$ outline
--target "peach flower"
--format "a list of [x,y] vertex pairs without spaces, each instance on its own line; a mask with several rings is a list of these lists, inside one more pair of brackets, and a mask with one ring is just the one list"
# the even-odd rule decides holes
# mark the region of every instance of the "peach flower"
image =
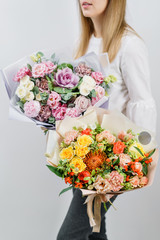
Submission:
[[120,167],[124,168],[127,164],[128,165],[129,162],[130,164],[131,160],[131,159],[129,155],[127,154],[122,153],[120,154],[119,155],[120,163]]
[[134,177],[129,179],[129,181],[134,188],[138,187],[140,183],[139,177],[138,176],[134,176]]
[[145,176],[141,178],[140,181],[140,186],[142,186],[147,185],[148,181],[148,178]]

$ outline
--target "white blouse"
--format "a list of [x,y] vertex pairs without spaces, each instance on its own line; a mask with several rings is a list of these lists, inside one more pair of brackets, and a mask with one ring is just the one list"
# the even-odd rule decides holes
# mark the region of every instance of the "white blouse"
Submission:
[[[121,42],[121,46],[116,57],[112,63],[111,63],[107,72],[108,73],[115,76],[117,80],[113,85],[110,95],[109,104],[109,109],[117,109],[125,115],[139,126],[147,129],[152,131],[152,132],[156,133],[156,126],[157,116],[156,105],[151,93],[150,78],[149,66],[148,59],[148,52],[145,43],[139,37],[132,33],[128,33],[125,37],[124,35]],[[89,43],[88,49],[86,53],[93,52],[100,55],[101,44],[102,38],[96,38],[93,34]]]

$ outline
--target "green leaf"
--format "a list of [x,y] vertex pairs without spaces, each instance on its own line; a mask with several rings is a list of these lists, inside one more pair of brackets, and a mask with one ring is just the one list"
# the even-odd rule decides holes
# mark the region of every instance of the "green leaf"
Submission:
[[68,187],[62,190],[59,194],[59,196],[65,192],[73,188],[73,186],[69,186],[71,187]]
[[116,161],[113,162],[113,165],[115,165],[119,164],[120,161],[119,156],[116,160]]
[[143,157],[144,155],[139,148],[134,146],[135,150],[136,149]]
[[27,64],[28,69],[31,71],[32,71],[32,66],[29,64]]
[[40,58],[44,56],[45,55],[41,52],[39,52],[35,55],[39,58]]
[[143,163],[142,167],[143,165],[142,172],[145,174],[143,175],[147,175],[148,171],[148,167],[146,163]]
[[155,148],[148,156],[147,158],[149,158],[153,155],[156,150]]
[[102,173],[107,174],[111,172],[109,171],[111,170],[107,169]]
[[39,93],[39,88],[36,86],[34,86],[32,90],[32,91],[35,95]]
[[50,165],[46,165],[49,169],[51,171],[57,175],[57,176],[62,177],[62,174],[58,171],[57,167],[55,167]]
[[22,112],[24,112],[24,103],[21,101],[17,102],[17,103],[19,106]]
[[91,173],[92,176],[96,175],[95,174],[95,170],[93,169]]
[[108,208],[107,210],[106,204],[107,203],[103,202],[104,208],[107,213]]
[[86,180],[84,181],[89,180],[90,180],[90,177],[86,177],[82,180]]
[[72,93],[66,93],[68,94],[63,94],[61,95],[62,99],[66,101],[70,100],[73,95]]
[[40,95],[43,101],[44,100],[48,100],[49,94],[46,92],[42,92],[44,93],[40,93]]
[[48,122],[51,123],[55,123],[55,118],[53,117],[49,117],[49,118]]
[[54,87],[53,90],[58,93],[61,94],[70,93],[73,91],[70,89],[59,87]]
[[73,66],[71,64],[63,63],[57,66],[58,69],[63,69],[67,67],[71,69],[72,69],[73,72]]

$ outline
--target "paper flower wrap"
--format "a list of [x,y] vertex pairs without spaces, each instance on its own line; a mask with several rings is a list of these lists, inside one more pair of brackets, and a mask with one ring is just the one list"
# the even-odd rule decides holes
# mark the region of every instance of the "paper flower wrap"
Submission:
[[[56,54],[56,58],[52,57],[48,61],[49,51],[43,54],[40,52],[36,55],[32,54],[32,61],[29,56],[25,57],[5,68],[1,72],[10,101],[9,118],[27,122],[34,122],[38,125],[50,129],[55,129],[55,121],[63,119],[67,115],[72,117],[79,116],[91,105],[107,108],[108,104],[108,94],[110,91],[106,90],[111,86],[109,78],[106,78],[107,70],[109,65],[108,56],[107,54],[102,54],[98,56],[93,52],[85,55],[75,61],[71,61],[63,66],[63,59],[58,60]],[[36,57],[42,54],[42,59]],[[102,76],[107,79],[103,81]],[[33,66],[33,61],[37,63]],[[80,66],[80,64],[84,64],[84,66]],[[28,80],[28,84],[24,83]],[[19,107],[17,104],[19,101]]]
[[[64,120],[56,122],[56,131],[49,130],[47,138],[47,147],[46,152],[47,162],[52,166],[56,167],[59,163],[60,155],[60,151],[59,146],[64,138],[66,132],[71,131],[74,127],[78,128],[80,127],[84,129],[88,126],[96,122],[100,124],[103,129],[106,129],[117,136],[119,132],[124,131],[128,131],[126,130],[131,129],[136,134],[140,133],[138,140],[140,144],[145,152],[150,152],[157,147],[154,134],[147,130],[137,126],[124,115],[117,111],[110,111],[103,109],[95,107],[91,107],[85,112],[84,116],[79,117],[71,120],[70,117],[66,117]],[[137,188],[130,190],[120,190],[108,191],[104,193],[93,190],[89,190],[81,188],[82,194],[84,196],[88,196],[85,202],[87,205],[87,212],[90,220],[90,224],[93,228],[93,232],[100,232],[100,221],[101,223],[100,212],[101,202],[105,202],[109,200],[112,196],[116,194],[117,195],[126,192],[140,189],[142,188]],[[152,185],[158,160],[158,149],[152,154],[152,163],[148,167],[148,171],[147,175],[148,183],[142,187],[147,187]],[[92,208],[92,204],[95,197],[95,210],[93,216]]]

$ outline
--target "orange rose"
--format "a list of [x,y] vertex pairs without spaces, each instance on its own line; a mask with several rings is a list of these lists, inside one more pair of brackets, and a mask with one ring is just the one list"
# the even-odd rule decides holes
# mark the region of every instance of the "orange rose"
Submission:
[[114,154],[118,154],[123,153],[124,149],[126,146],[123,142],[119,141],[118,141],[114,143],[113,152]]
[[78,174],[78,179],[83,183],[88,183],[89,180],[84,180],[84,178],[89,177],[90,177],[90,173],[87,171],[83,171]]

